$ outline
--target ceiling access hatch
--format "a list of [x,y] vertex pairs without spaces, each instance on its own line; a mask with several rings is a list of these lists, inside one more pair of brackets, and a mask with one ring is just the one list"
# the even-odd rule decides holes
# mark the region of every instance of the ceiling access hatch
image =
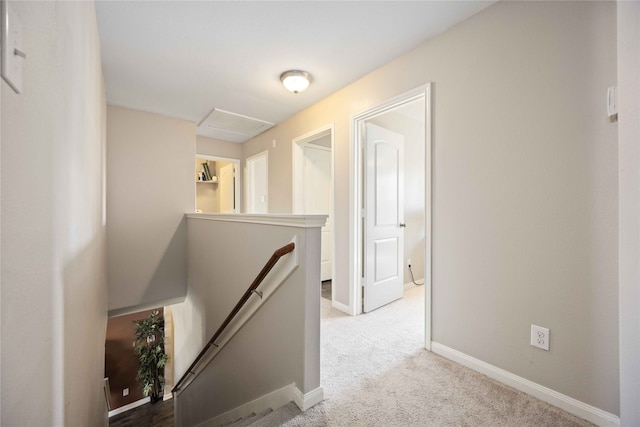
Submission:
[[199,123],[197,130],[198,135],[232,142],[241,143],[273,127],[274,123],[269,122],[234,113],[215,108],[204,120]]

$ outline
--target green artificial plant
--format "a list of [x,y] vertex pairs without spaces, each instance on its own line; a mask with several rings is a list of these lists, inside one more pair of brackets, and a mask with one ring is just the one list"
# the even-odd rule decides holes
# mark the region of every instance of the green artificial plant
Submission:
[[152,404],[159,401],[162,396],[164,385],[164,367],[170,357],[165,353],[164,340],[164,320],[160,315],[159,311],[155,310],[143,320],[138,320],[134,321],[135,327],[134,352],[139,357],[139,366],[138,373],[136,378],[141,386],[145,396],[150,396]]

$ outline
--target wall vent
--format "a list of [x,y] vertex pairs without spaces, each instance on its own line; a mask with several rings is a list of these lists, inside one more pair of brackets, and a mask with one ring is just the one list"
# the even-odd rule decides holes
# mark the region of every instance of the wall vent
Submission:
[[234,142],[242,143],[255,136],[271,128],[275,125],[269,122],[234,113],[216,108],[212,110],[210,114],[202,120],[198,126],[197,133],[202,136]]

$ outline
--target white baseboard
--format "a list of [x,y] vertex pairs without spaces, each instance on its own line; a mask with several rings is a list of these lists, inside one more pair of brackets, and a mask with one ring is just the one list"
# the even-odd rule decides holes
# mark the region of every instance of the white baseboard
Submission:
[[150,402],[150,397],[147,397],[131,403],[127,405],[120,407],[108,412],[108,417],[111,417],[143,405],[149,402]]
[[253,413],[257,414],[270,408],[275,410],[293,401],[303,412],[323,400],[323,389],[320,387],[304,395],[294,384],[290,384],[256,399],[208,420],[198,425],[200,427],[211,427],[224,425],[246,417]]
[[404,286],[404,291],[406,291],[413,288],[424,285],[424,278],[420,279],[417,279],[416,282],[418,283],[422,282],[422,284],[418,285],[412,282],[405,283]]
[[[355,315],[351,310],[349,306],[342,303],[336,301],[332,301],[332,307],[336,309],[349,315]],[[405,283],[403,286],[404,291],[417,287],[413,282],[408,282],[410,283]],[[421,281],[424,282],[424,279],[420,279],[416,281],[419,282]],[[424,285],[420,285],[418,286],[422,286]]]
[[293,401],[303,412],[321,402],[324,400],[323,393],[323,388],[319,387],[305,394],[304,394],[296,387],[293,388],[294,397]]
[[349,306],[336,301],[332,301],[332,307],[340,311],[350,315],[353,315]]
[[620,427],[620,420],[618,416],[612,414],[568,396],[487,363],[461,352],[436,342],[431,342],[433,352],[485,375],[502,383],[564,410],[578,417],[582,418],[599,426]]

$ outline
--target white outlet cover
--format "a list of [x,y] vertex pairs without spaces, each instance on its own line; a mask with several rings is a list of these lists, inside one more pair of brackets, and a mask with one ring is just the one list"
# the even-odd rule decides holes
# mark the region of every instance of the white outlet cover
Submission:
[[2,44],[0,48],[2,56],[2,65],[1,70],[2,76],[12,89],[18,93],[22,93],[22,85],[23,67],[25,59],[21,56],[16,54],[16,49],[24,53],[23,44],[23,30],[22,25],[10,2],[5,0],[1,4],[2,38]]
[[531,324],[531,340],[530,344],[535,347],[540,348],[544,350],[549,351],[549,343],[550,333],[549,329]]
[[129,388],[124,388],[126,389],[123,389],[122,395],[124,396],[128,396],[129,394]]

